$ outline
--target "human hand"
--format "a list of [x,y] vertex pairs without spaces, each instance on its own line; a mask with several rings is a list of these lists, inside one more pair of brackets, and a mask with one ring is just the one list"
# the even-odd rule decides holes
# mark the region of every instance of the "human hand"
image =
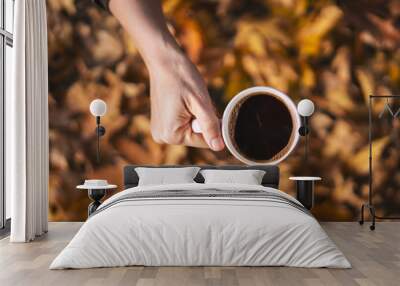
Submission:
[[[158,66],[150,69],[151,103],[151,126],[153,138],[159,143],[176,144],[182,144],[195,147],[208,147],[215,151],[221,151],[224,147],[224,142],[221,133],[220,123],[205,84],[201,76],[196,68],[185,55],[176,52],[171,49],[166,60],[162,61]],[[201,133],[195,133],[192,129],[191,122],[196,119],[201,129]]]
[[[111,11],[129,33],[134,41],[137,48],[146,64],[150,74],[151,96],[151,128],[154,139],[159,143],[180,144],[197,147],[210,147],[213,151],[218,151],[224,148],[219,121],[205,84],[197,69],[183,53],[172,35],[169,31],[162,10],[160,0],[141,0],[135,1],[111,0],[109,5]],[[191,122],[196,119],[201,129],[202,134],[193,132]]]

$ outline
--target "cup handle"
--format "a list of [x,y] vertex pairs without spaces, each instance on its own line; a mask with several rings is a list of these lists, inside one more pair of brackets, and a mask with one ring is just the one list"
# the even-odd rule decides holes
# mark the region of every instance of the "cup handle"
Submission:
[[191,127],[193,132],[196,133],[202,133],[202,131],[199,123],[197,119],[194,119],[191,123]]

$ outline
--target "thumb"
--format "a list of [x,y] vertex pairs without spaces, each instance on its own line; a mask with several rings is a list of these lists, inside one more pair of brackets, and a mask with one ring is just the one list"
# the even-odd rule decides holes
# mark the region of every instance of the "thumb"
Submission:
[[[215,109],[211,103],[206,103],[197,101],[193,104],[191,104],[192,108],[191,112],[196,119],[196,121],[199,126],[204,139],[210,148],[214,151],[221,151],[224,147],[224,142],[222,138],[221,130],[220,121],[216,115]],[[197,132],[196,129],[192,131]]]

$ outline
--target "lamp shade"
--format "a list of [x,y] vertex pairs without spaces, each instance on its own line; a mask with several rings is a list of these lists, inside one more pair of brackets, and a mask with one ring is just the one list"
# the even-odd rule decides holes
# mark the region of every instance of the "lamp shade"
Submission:
[[97,117],[98,116],[104,116],[107,110],[107,106],[105,102],[103,100],[99,99],[96,99],[92,101],[90,105],[90,111],[92,115]]
[[304,99],[300,101],[297,106],[297,110],[300,115],[304,117],[308,117],[312,115],[314,112],[314,105],[312,101],[308,99]]

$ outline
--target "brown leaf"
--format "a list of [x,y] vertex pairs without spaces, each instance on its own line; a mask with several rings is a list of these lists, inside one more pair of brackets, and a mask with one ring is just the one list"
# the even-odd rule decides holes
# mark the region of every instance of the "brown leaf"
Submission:
[[96,42],[91,49],[94,54],[94,58],[99,61],[109,62],[113,62],[117,60],[122,56],[123,52],[123,48],[120,41],[108,32],[104,30],[99,30],[96,35]]

